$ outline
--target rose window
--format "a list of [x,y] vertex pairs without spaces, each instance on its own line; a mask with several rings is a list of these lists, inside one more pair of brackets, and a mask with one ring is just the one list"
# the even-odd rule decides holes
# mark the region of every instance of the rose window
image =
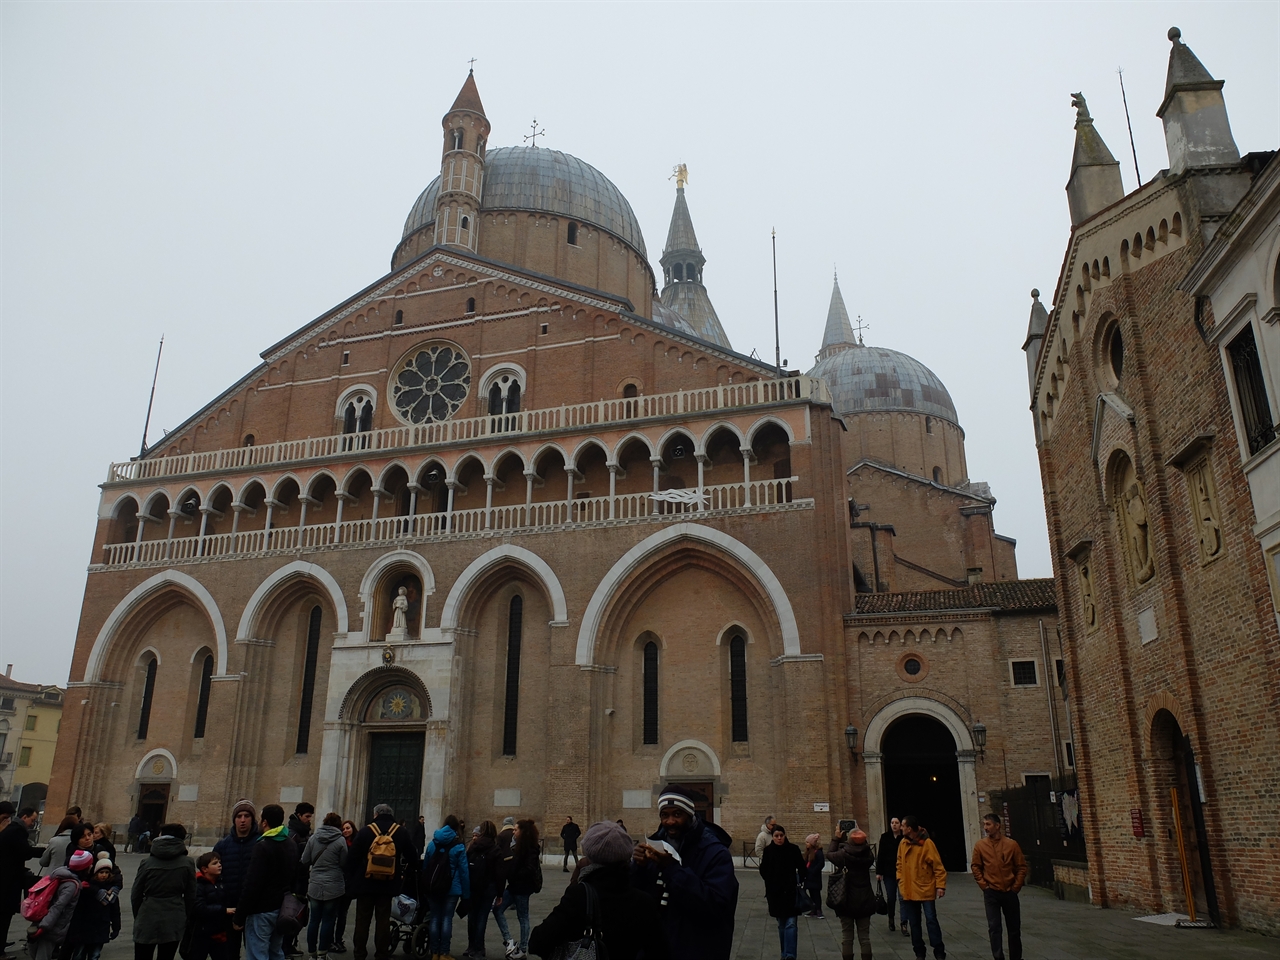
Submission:
[[432,344],[414,350],[402,361],[398,372],[392,380],[391,395],[395,410],[400,417],[414,424],[442,421],[454,416],[461,407],[469,392],[470,376],[469,361],[459,348],[448,344]]

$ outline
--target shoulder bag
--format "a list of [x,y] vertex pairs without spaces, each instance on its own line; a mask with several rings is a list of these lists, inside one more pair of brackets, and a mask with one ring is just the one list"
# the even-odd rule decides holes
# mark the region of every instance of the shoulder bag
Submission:
[[580,882],[586,892],[588,928],[583,938],[557,946],[548,956],[548,960],[608,960],[608,953],[602,941],[601,919],[598,895],[590,883]]
[[827,906],[833,910],[839,911],[844,909],[848,893],[848,872],[846,868],[840,867],[834,867],[828,882],[828,889],[826,901]]

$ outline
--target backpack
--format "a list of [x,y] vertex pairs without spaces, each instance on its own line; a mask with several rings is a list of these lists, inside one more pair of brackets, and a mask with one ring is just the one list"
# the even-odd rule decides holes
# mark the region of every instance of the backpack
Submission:
[[39,923],[47,916],[50,906],[59,887],[59,880],[51,875],[41,878],[32,886],[21,904],[21,914],[24,918],[33,923]]
[[450,892],[452,881],[452,873],[450,861],[450,852],[454,843],[445,846],[437,845],[423,870],[427,880],[427,893],[436,896],[447,896]]
[[395,823],[385,835],[376,824],[369,824],[374,834],[368,853],[365,877],[369,879],[394,879],[398,860],[398,852],[393,838],[399,825]]

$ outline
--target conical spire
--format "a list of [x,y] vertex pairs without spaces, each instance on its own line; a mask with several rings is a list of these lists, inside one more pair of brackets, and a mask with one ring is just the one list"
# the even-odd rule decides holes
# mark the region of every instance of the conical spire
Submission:
[[861,345],[855,337],[848,312],[836,276],[833,280],[833,285],[821,350],[820,357],[835,351],[831,348],[851,345],[856,347]]
[[732,349],[702,281],[706,259],[699,246],[685,197],[684,184],[687,180],[687,170],[683,164],[676,168],[677,194],[667,239],[660,262],[664,275],[664,286],[660,296],[661,305],[680,315],[699,338]]
[[1181,31],[1173,26],[1167,33],[1172,44],[1167,75],[1165,97],[1157,113],[1165,127],[1170,173],[1176,176],[1190,167],[1219,167],[1237,164],[1241,158],[1232,134],[1222,92],[1224,81],[1214,79],[1197,57],[1181,40]]
[[673,253],[701,252],[696,236],[685,197],[684,186],[679,186],[666,242],[664,246],[664,256]]
[[461,110],[467,110],[484,115],[484,110],[474,78],[474,72],[470,71],[449,112]]
[[1071,172],[1067,186],[1068,199],[1072,226],[1082,223],[1100,211],[1123,198],[1124,194],[1119,165],[1096,129],[1082,93],[1073,93],[1072,104],[1077,109],[1076,133]]
[[1048,312],[1039,299],[1040,290],[1033,288],[1030,293],[1033,301],[1029,318],[1027,335],[1022,348],[1026,354],[1029,385],[1034,395],[1035,379],[1044,336],[1048,323]]

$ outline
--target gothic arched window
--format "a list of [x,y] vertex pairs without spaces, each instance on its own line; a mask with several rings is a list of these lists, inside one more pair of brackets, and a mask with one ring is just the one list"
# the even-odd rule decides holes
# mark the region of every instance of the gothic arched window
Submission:
[[745,658],[746,640],[740,635],[734,635],[730,642],[731,725],[733,742],[746,742],[748,738],[746,667]]
[[137,733],[137,740],[146,740],[148,733],[150,716],[153,702],[158,664],[156,656],[151,656],[146,664],[143,691]]
[[683,280],[683,264],[676,263],[672,269],[674,279],[677,283]]
[[656,642],[650,641],[643,647],[643,743],[648,744],[658,744],[658,648]]
[[194,729],[193,738],[200,739],[204,737],[206,725],[212,677],[214,666],[214,657],[210,654],[205,656],[203,660]]
[[461,150],[463,147],[463,132],[460,128],[453,131],[453,150]]
[[516,756],[518,717],[519,680],[522,633],[522,597],[518,594],[512,597],[509,607],[507,662],[506,675],[503,733],[503,756]]
[[304,754],[308,752],[316,673],[318,659],[322,609],[317,604],[310,612],[303,668],[303,676],[296,749],[297,753]]

